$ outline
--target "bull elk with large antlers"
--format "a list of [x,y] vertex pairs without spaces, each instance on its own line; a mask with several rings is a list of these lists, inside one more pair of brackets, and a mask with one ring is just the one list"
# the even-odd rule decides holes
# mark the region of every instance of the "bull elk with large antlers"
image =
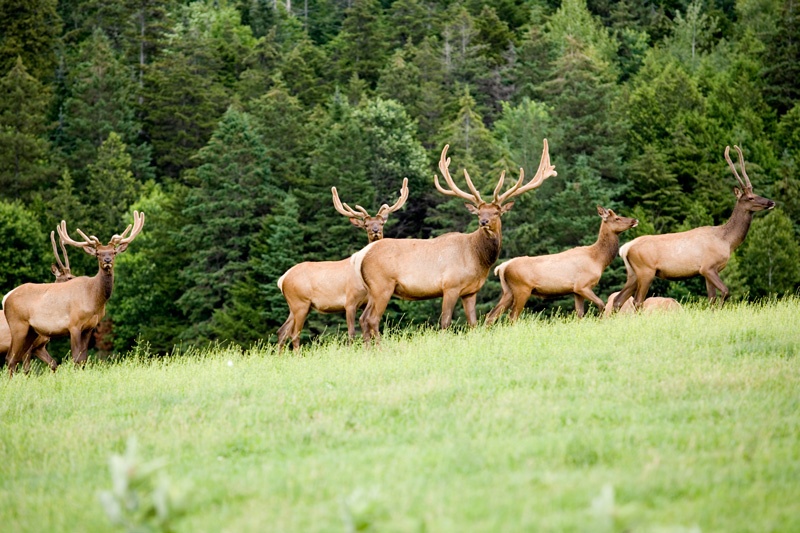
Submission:
[[[278,331],[278,341],[279,351],[283,347],[287,339],[291,337],[294,350],[299,349],[300,334],[311,307],[323,313],[338,313],[345,311],[349,338],[355,339],[355,317],[357,309],[366,302],[366,289],[351,264],[350,257],[339,261],[303,262],[289,269],[278,281],[278,285],[288,304],[290,311],[289,317]],[[399,199],[391,206],[384,203],[373,218],[360,204],[353,209],[347,204],[340,201],[336,187],[332,187],[333,204],[337,212],[347,217],[353,225],[366,231],[369,243],[375,242],[383,238],[383,228],[388,219],[389,214],[401,208],[408,198],[408,179],[404,178]]]
[[10,293],[4,304],[4,309],[11,333],[12,342],[7,361],[11,376],[18,362],[23,359],[39,337],[70,336],[72,357],[74,362],[80,364],[85,363],[91,333],[105,314],[105,305],[112,293],[114,278],[113,268],[116,255],[125,251],[140,232],[145,221],[144,214],[134,210],[134,222],[120,235],[114,235],[105,246],[94,236],[88,237],[78,229],[83,241],[75,241],[67,234],[66,223],[63,219],[57,230],[63,242],[82,249],[88,254],[97,257],[99,269],[94,277],[83,276],[75,278],[68,283],[54,284],[24,284]]
[[532,294],[539,297],[552,297],[573,294],[577,316],[583,318],[585,298],[591,300],[602,312],[605,307],[603,301],[591,290],[597,285],[603,272],[617,255],[619,248],[619,234],[637,225],[638,221],[633,218],[619,216],[611,210],[598,206],[597,211],[602,220],[597,241],[592,245],[578,247],[555,254],[531,257],[515,257],[495,268],[495,273],[500,279],[503,292],[499,302],[486,317],[486,324],[491,326],[507,309],[511,308],[510,321],[515,321],[523,309],[527,300]]
[[678,233],[640,236],[620,248],[620,254],[625,262],[627,273],[626,283],[614,303],[615,311],[635,293],[634,304],[637,308],[641,306],[655,277],[670,280],[681,280],[700,275],[705,278],[709,301],[714,302],[719,290],[721,306],[730,292],[721,279],[719,273],[725,268],[732,253],[744,240],[751,224],[754,212],[772,209],[776,202],[754,194],[752,185],[746,173],[743,155],[739,147],[735,145],[739,158],[739,164],[744,181],[739,175],[729,155],[730,147],[726,146],[724,154],[725,158],[742,189],[735,187],[734,191],[737,201],[729,220],[723,225],[701,227]]
[[524,186],[524,173],[521,168],[519,179],[505,192],[501,194],[505,173],[503,172],[494,190],[493,199],[489,204],[482,199],[465,168],[464,175],[470,193],[460,190],[449,173],[448,145],[443,148],[439,163],[439,169],[449,188],[445,190],[434,175],[434,184],[440,193],[468,200],[465,207],[479,218],[479,228],[471,233],[448,233],[432,239],[387,239],[371,244],[353,256],[353,261],[367,288],[368,302],[360,320],[365,340],[379,339],[379,323],[392,295],[407,300],[421,300],[443,297],[440,325],[443,329],[449,327],[457,300],[461,298],[468,324],[473,327],[477,322],[476,309],[477,293],[485,283],[489,270],[497,259],[501,250],[502,232],[501,216],[512,208],[513,204],[510,199],[540,186],[548,177],[557,175],[550,162],[546,138],[537,174]]
[[[68,256],[62,240],[60,243],[64,258],[64,263],[61,261],[55,241],[54,232],[51,232],[50,236],[56,261],[56,263],[51,264],[51,271],[55,277],[55,283],[62,283],[75,278],[71,273]],[[34,343],[29,353],[25,356],[23,364],[23,372],[29,373],[32,355],[36,357],[55,371],[58,365],[46,349],[49,338],[45,337],[38,337]],[[5,359],[10,349],[11,343],[11,334],[4,312],[0,310],[0,357]],[[14,291],[12,290],[3,297],[3,305],[8,296]]]

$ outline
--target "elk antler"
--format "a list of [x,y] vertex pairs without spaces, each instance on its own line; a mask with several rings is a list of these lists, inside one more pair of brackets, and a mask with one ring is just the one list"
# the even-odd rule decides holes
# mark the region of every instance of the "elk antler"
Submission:
[[[126,245],[133,241],[142,229],[145,221],[145,216],[143,212],[141,213],[135,210],[133,213],[134,221],[133,226],[129,225],[121,235],[114,235],[108,243],[117,246]],[[126,234],[131,231],[130,235],[126,237]]]
[[60,243],[66,265],[63,264],[58,253],[55,241],[55,232],[51,231],[50,235],[54,253],[57,263],[60,269],[63,273],[70,274],[70,268],[67,251],[64,246],[63,240],[60,240]]
[[478,206],[484,203],[479,193],[473,184],[465,168],[464,173],[467,184],[472,194],[469,194],[460,189],[454,182],[449,172],[450,158],[445,157],[449,148],[449,144],[443,148],[439,163],[439,169],[443,176],[450,190],[445,189],[438,183],[438,177],[434,174],[434,182],[437,189],[440,193],[450,196],[460,197],[473,203]]
[[497,196],[503,176],[502,176],[497,188],[495,190],[495,197],[494,202],[499,205],[508,200],[532,189],[538,188],[547,178],[557,175],[555,168],[550,162],[548,139],[544,139],[543,144],[543,151],[539,166],[535,175],[528,183],[523,186],[524,176],[524,171],[520,167],[520,176],[516,183],[508,190],[497,198]]
[[730,146],[726,146],[724,154],[725,158],[729,165],[734,175],[739,183],[743,189],[748,189],[752,190],[752,186],[749,179],[746,174],[744,161],[742,151],[738,146],[734,145],[734,148],[737,150],[739,158],[740,168],[744,177],[746,181],[743,181],[737,172],[735,168],[734,164],[729,156]]
[[341,214],[349,218],[353,218],[362,219],[367,218],[370,216],[366,210],[358,204],[356,207],[360,212],[355,211],[347,204],[340,201],[336,187],[335,186],[331,188],[335,210]]
[[78,229],[78,233],[86,240],[82,242],[76,241],[68,236],[65,219],[64,221],[63,219],[56,229],[62,242],[76,247],[83,248],[89,246],[93,246],[100,244],[96,237],[86,237],[86,235]]
[[376,216],[384,218],[387,218],[389,214],[397,210],[404,205],[407,199],[409,194],[408,185],[408,178],[404,178],[400,193],[400,196],[396,203],[391,206],[391,207],[384,203],[380,208]]

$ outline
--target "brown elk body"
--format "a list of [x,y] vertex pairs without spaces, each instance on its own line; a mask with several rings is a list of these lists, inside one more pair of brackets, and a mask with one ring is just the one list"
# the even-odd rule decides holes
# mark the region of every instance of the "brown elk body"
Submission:
[[578,247],[555,254],[531,257],[527,256],[514,258],[500,265],[495,269],[495,273],[500,279],[503,292],[499,302],[486,317],[486,324],[491,325],[507,310],[511,308],[509,319],[514,322],[524,308],[526,302],[531,295],[544,298],[574,294],[575,308],[579,317],[584,316],[584,300],[589,299],[602,311],[605,304],[593,291],[603,272],[616,256],[619,250],[619,233],[638,225],[638,221],[634,218],[622,217],[612,211],[598,206],[597,210],[602,219],[597,241],[593,245]]
[[[278,286],[285,298],[290,310],[289,316],[277,332],[279,351],[283,347],[288,338],[291,338],[294,350],[300,349],[300,334],[311,308],[323,313],[340,313],[345,311],[349,338],[354,340],[355,332],[356,310],[366,302],[366,289],[350,262],[350,257],[339,261],[304,262],[290,268],[278,281]],[[353,225],[366,231],[369,243],[375,242],[383,238],[383,228],[388,219],[389,214],[401,208],[409,196],[408,181],[405,177],[398,201],[392,206],[383,204],[374,218],[362,207],[356,204],[355,209],[340,201],[336,188],[332,187],[333,202],[337,211],[348,218]]]
[[70,336],[73,362],[81,364],[85,362],[91,333],[105,314],[105,305],[112,293],[114,278],[113,268],[116,255],[125,251],[130,242],[138,235],[144,223],[144,214],[134,211],[134,224],[126,229],[123,234],[113,236],[109,243],[104,245],[94,236],[88,237],[78,230],[84,241],[75,241],[68,236],[64,220],[58,228],[59,237],[66,243],[80,248],[98,259],[99,271],[94,277],[76,277],[68,283],[54,284],[25,284],[17,288],[9,294],[4,304],[4,309],[12,340],[7,361],[12,376],[18,362],[23,359],[39,337]]
[[726,266],[732,253],[744,240],[751,224],[754,212],[774,208],[775,202],[755,194],[745,170],[744,158],[739,147],[735,146],[739,156],[740,167],[744,180],[739,176],[729,155],[730,146],[725,148],[725,158],[742,188],[733,188],[737,201],[729,220],[723,225],[701,227],[678,233],[640,236],[619,249],[626,266],[627,280],[614,306],[617,310],[629,297],[634,296],[634,304],[638,307],[642,305],[653,279],[657,277],[668,280],[680,280],[700,275],[705,278],[708,297],[711,302],[715,301],[719,290],[721,306],[730,292],[718,275]]
[[[648,313],[660,311],[674,311],[683,309],[681,304],[673,298],[665,297],[647,297],[644,301],[640,309],[643,313]],[[633,297],[629,297],[621,306],[617,312],[624,314],[628,314],[636,312],[634,304]],[[609,296],[604,312],[604,316],[610,316],[613,312],[615,299],[619,294],[619,290]]]
[[513,197],[540,186],[545,179],[556,174],[550,163],[546,139],[537,174],[523,186],[524,176],[522,169],[516,183],[505,192],[499,195],[504,179],[504,172],[495,187],[493,201],[489,203],[484,202],[465,169],[465,178],[471,194],[458,189],[449,172],[450,159],[446,157],[448,146],[444,146],[438,167],[450,190],[443,189],[435,175],[434,184],[441,194],[459,197],[468,201],[465,207],[479,218],[479,228],[470,234],[448,233],[432,239],[387,239],[371,244],[353,256],[353,262],[368,290],[368,302],[360,320],[365,340],[378,339],[380,320],[392,295],[407,300],[422,300],[442,297],[441,328],[447,328],[451,324],[454,307],[460,297],[468,324],[473,327],[477,322],[476,307],[477,292],[485,283],[489,270],[499,256],[502,242],[501,216],[512,208],[513,202],[504,203]]
[[[23,363],[23,369],[26,374],[30,371],[31,357],[36,357],[55,371],[58,365],[46,349],[49,338],[45,337],[39,337],[34,343],[30,351],[26,356]],[[70,280],[74,278],[70,270],[68,255],[62,241],[61,246],[64,257],[64,264],[62,262],[57,249],[55,241],[54,232],[51,232],[51,241],[54,253],[56,259],[56,263],[51,264],[51,272],[55,277],[55,283],[62,283]],[[4,361],[9,351],[11,344],[11,335],[4,311],[0,311],[0,356]],[[4,296],[3,301],[4,302],[12,290]]]

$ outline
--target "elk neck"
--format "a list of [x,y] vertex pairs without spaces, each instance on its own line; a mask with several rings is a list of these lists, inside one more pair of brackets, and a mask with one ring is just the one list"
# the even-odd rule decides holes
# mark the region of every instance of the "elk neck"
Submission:
[[590,246],[592,252],[592,256],[599,260],[606,267],[612,262],[619,252],[619,235],[607,227],[604,221],[600,227],[598,238],[596,242]]
[[745,208],[738,202],[727,222],[720,227],[723,229],[723,237],[730,245],[732,250],[736,249],[744,240],[749,230],[753,217],[753,213]]
[[114,282],[114,278],[113,269],[107,271],[101,267],[93,279],[93,284],[97,297],[103,299],[106,301],[111,298]]
[[499,223],[497,229],[478,228],[475,232],[469,234],[473,250],[480,264],[487,269],[491,267],[497,260],[500,254],[502,239],[501,229]]

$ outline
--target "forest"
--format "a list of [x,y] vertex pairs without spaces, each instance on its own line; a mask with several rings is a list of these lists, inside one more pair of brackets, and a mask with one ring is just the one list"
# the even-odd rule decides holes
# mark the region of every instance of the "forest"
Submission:
[[[52,282],[50,233],[62,219],[105,242],[131,223],[133,209],[147,214],[143,232],[116,263],[114,290],[94,345],[100,354],[128,350],[140,342],[157,354],[210,342],[246,344],[272,340],[289,312],[275,281],[290,267],[302,261],[341,260],[366,245],[365,235],[332,207],[331,186],[336,186],[342,201],[373,211],[396,200],[404,177],[411,193],[404,207],[391,215],[384,236],[426,238],[453,231],[473,231],[478,223],[459,200],[438,194],[432,183],[442,148],[449,143],[452,175],[462,185],[464,168],[486,196],[504,169],[511,176],[535,174],[545,137],[558,175],[524,196],[504,218],[502,258],[553,253],[595,241],[600,223],[597,205],[640,220],[621,240],[725,222],[735,203],[735,180],[723,156],[725,146],[741,146],[755,192],[777,202],[775,210],[756,214],[748,235],[722,275],[734,298],[758,299],[795,292],[800,284],[800,3],[796,0],[492,0],[118,0],[1,0],[0,9],[0,294],[26,282]],[[396,327],[437,322],[440,303],[392,301],[383,323]],[[684,299],[706,297],[703,278],[655,285],[650,292]],[[311,314],[305,334],[342,334],[344,316]],[[603,299],[626,281],[621,259],[607,269],[596,291]],[[500,285],[492,274],[477,298],[481,315],[498,300]],[[69,247],[73,273],[94,276],[97,260]],[[571,310],[572,299],[545,302],[531,298],[530,310],[552,312]]]

